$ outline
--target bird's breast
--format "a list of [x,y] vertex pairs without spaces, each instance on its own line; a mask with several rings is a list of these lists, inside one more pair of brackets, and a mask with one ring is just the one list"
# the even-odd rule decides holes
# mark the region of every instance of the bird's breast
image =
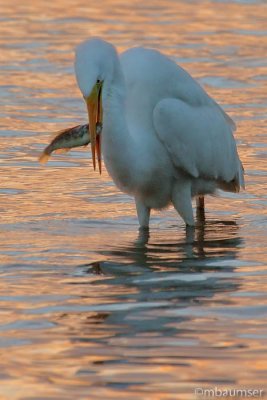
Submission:
[[104,131],[102,144],[104,159],[107,171],[116,185],[120,190],[138,198],[150,208],[164,208],[170,203],[171,197],[172,184],[174,177],[173,165],[167,152],[154,133],[147,130],[138,129],[137,131],[131,130],[131,135],[127,137],[122,130],[115,129],[116,125],[110,123],[108,126],[109,129]]

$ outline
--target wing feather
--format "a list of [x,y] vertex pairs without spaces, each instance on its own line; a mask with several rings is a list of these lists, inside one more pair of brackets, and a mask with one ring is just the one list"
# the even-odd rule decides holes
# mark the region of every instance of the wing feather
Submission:
[[167,98],[160,101],[156,106],[153,112],[153,121],[155,129],[159,138],[168,151],[174,165],[183,170],[195,178],[201,177],[229,183],[235,181],[238,187],[243,184],[243,177],[242,166],[237,153],[236,144],[233,135],[234,123],[220,107],[217,103],[207,102],[206,104],[195,106],[178,99],[171,98]]

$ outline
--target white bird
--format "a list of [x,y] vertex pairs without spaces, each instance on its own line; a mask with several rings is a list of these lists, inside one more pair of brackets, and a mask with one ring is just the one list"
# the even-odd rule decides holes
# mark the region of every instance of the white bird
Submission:
[[[130,49],[119,55],[113,45],[98,38],[94,38],[84,42],[77,47],[75,61],[75,72],[78,85],[86,102],[88,110],[93,162],[95,169],[95,160],[96,154],[101,174],[101,147],[103,153],[106,169],[120,190],[134,196],[140,228],[148,228],[151,209],[162,209],[171,203],[188,226],[195,226],[192,206],[192,196],[200,200],[198,205],[204,207],[204,195],[214,193],[217,188],[236,193],[244,185],[243,168],[239,158],[233,134],[236,125],[223,110],[185,70],[158,51],[139,47]],[[101,135],[95,135],[99,124],[103,124]]]

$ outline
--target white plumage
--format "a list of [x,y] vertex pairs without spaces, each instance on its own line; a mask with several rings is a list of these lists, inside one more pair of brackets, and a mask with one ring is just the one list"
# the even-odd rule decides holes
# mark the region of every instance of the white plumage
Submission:
[[101,96],[97,100],[102,102],[103,112],[102,149],[106,168],[117,186],[123,191],[134,196],[140,225],[142,227],[148,227],[151,208],[161,209],[172,203],[187,225],[194,225],[193,211],[191,198],[214,192],[218,188],[229,191],[237,192],[244,183],[242,164],[239,159],[233,134],[235,124],[222,109],[187,72],[171,60],[157,51],[143,48],[134,48],[126,51],[119,56],[112,45],[100,39],[91,39],[81,44],[76,50],[75,69],[78,84],[85,99],[89,98],[97,82],[101,82]]

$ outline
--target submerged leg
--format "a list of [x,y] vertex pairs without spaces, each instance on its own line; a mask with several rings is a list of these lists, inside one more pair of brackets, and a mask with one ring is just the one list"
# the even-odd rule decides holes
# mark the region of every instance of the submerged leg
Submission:
[[172,197],[172,202],[176,210],[183,219],[187,226],[193,226],[195,225],[191,198],[191,185],[190,181],[186,180],[182,181],[180,181],[175,183],[173,188]]
[[135,197],[136,208],[139,222],[140,228],[144,229],[149,227],[150,212],[150,208],[146,206],[143,202],[136,198]]

